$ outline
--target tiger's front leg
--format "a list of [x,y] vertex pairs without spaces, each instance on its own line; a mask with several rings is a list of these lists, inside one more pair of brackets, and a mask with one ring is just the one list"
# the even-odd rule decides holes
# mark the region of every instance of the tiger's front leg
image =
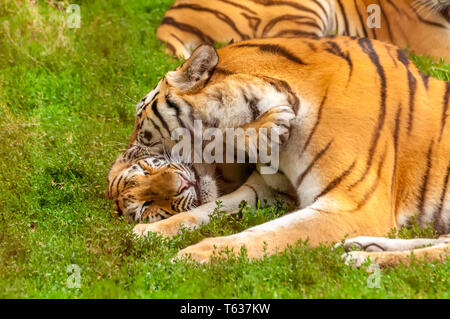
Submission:
[[[173,236],[179,233],[182,228],[193,229],[202,224],[207,224],[210,220],[210,216],[214,211],[217,206],[215,202],[210,202],[194,209],[188,212],[181,213],[164,220],[150,224],[139,224],[135,226],[133,232],[140,237],[146,236],[150,231],[161,235],[165,237]],[[254,172],[242,186],[234,192],[221,197],[218,200],[222,202],[222,210],[229,214],[238,213],[240,202],[245,201],[252,207],[256,208],[259,200],[267,199],[269,202],[279,195],[268,187],[258,173]],[[288,201],[290,199],[285,197],[281,199]]]
[[384,233],[390,230],[388,226],[381,228],[368,223],[366,212],[361,211],[356,214],[352,213],[336,212],[324,206],[314,205],[286,215],[275,220],[256,226],[235,235],[205,239],[198,243],[181,250],[178,254],[179,259],[189,257],[198,262],[209,262],[214,255],[218,255],[222,251],[231,251],[237,255],[244,247],[249,259],[258,259],[268,255],[272,255],[281,252],[290,245],[294,245],[300,240],[307,241],[312,246],[316,246],[322,243],[331,243],[340,241],[347,235],[363,235],[367,233]]
[[[293,201],[292,198],[287,198],[277,192],[290,193],[289,181],[283,181],[278,184],[285,184],[285,189],[276,191],[269,188],[261,177],[259,173],[255,172],[249,178],[246,183],[233,193],[224,196],[218,199],[223,205],[223,210],[231,214],[237,212],[242,201],[245,201],[255,209],[259,199],[271,201],[276,197],[284,197],[283,199],[287,201]],[[209,223],[210,215],[215,209],[216,205],[214,201],[203,205],[189,212],[181,213],[164,220],[151,224],[140,224],[134,227],[134,233],[139,236],[145,236],[150,232],[154,232],[166,237],[177,235],[182,227],[192,229],[203,223]],[[259,133],[268,134],[264,137],[266,140],[273,139],[272,133],[279,137],[274,139],[274,142],[283,143],[289,138],[290,121],[296,116],[291,107],[287,106],[278,106],[271,109],[264,113],[256,120],[241,127],[244,132],[248,129],[253,129],[257,132],[256,139],[260,140]],[[249,135],[245,134],[245,151],[248,155],[251,141]],[[271,153],[271,143],[267,143],[267,151]],[[261,128],[266,130],[260,130]]]

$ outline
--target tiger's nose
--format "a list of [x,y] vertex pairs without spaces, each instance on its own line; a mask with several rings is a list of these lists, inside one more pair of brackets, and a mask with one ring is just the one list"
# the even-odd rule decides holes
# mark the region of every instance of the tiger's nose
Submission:
[[185,189],[190,187],[191,183],[186,180],[183,176],[179,175],[180,183],[180,185],[178,189],[178,194],[179,194]]

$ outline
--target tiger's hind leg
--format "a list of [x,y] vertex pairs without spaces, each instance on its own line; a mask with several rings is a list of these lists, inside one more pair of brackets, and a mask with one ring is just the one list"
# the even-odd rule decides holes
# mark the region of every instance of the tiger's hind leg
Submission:
[[[348,240],[344,243],[344,247],[347,252],[342,256],[347,264],[359,267],[369,259],[373,262],[384,267],[410,263],[412,259],[411,256],[414,256],[420,260],[443,260],[450,255],[450,235],[446,235],[436,239],[392,239],[380,237],[359,237]],[[354,251],[359,248],[363,251]]]
[[[203,39],[192,33],[182,31],[178,29],[174,26],[167,24],[169,25],[164,25],[164,29],[160,27],[157,31],[157,36],[161,41],[165,42],[166,48],[165,53],[168,55],[173,55],[178,58],[182,58],[187,59],[191,56],[192,52],[201,45],[205,43],[211,43]],[[171,21],[170,19],[167,21]]]
[[421,238],[415,239],[393,239],[382,237],[372,237],[362,236],[350,239],[345,241],[344,246],[346,252],[353,251],[357,249],[369,252],[402,251],[411,250],[431,245],[435,245],[450,242],[450,237],[446,236],[443,236],[438,239],[425,239]]

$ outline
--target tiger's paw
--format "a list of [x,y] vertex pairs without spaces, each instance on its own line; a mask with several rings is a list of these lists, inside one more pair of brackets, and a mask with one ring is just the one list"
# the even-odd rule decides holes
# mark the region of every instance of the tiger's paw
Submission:
[[136,236],[141,238],[146,236],[150,233],[155,233],[164,237],[172,237],[180,233],[182,228],[193,228],[197,225],[195,217],[183,213],[170,217],[170,218],[153,223],[149,224],[139,224],[134,227],[133,232]]
[[352,251],[344,254],[341,257],[346,265],[351,266],[358,268],[360,268],[369,258],[369,253],[362,251]]
[[135,226],[134,225],[133,232],[137,237],[142,238],[148,236],[149,233],[155,233],[160,235],[164,237],[169,237],[174,235],[170,233],[172,232],[168,232],[163,228],[161,228],[157,226],[155,227],[156,222],[152,224],[139,224]]
[[389,250],[388,246],[389,240],[388,238],[376,237],[362,236],[358,237],[345,240],[344,244],[344,248],[346,252],[357,251],[376,252],[380,252]]
[[202,242],[191,246],[189,246],[178,252],[176,259],[188,259],[188,258],[192,260],[200,263],[204,263],[209,262],[214,253],[214,248],[209,245]]
[[279,106],[273,108],[269,110],[260,117],[257,121],[259,128],[266,128],[269,136],[265,135],[266,138],[271,138],[270,133],[275,132],[279,137],[279,143],[281,144],[285,143],[288,139],[290,134],[290,121],[295,118],[295,114],[291,107],[287,106]]
[[225,238],[207,238],[196,244],[189,246],[178,252],[177,259],[189,259],[201,263],[205,263],[209,262],[214,255],[219,256],[221,252],[228,248],[228,249],[234,252],[236,251],[233,248],[233,244]]
[[273,254],[279,251],[279,247],[276,246],[275,241],[269,241],[266,232],[261,232],[252,230],[254,231],[245,231],[234,235],[210,238],[207,238],[196,244],[189,246],[182,250],[177,254],[177,258],[189,258],[194,261],[204,263],[211,261],[212,257],[222,258],[226,258],[232,255],[237,256],[245,251],[246,258],[253,260],[262,258],[265,256]]

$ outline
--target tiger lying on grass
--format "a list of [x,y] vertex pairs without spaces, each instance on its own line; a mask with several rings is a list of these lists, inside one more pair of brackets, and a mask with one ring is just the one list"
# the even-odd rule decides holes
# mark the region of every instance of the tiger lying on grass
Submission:
[[[450,63],[450,0],[379,0],[375,1],[359,0],[203,0],[177,0],[167,12],[157,32],[158,38],[167,43],[167,48],[177,56],[188,58],[193,50],[203,43],[239,41],[257,38],[311,36],[345,35],[367,37],[392,43],[402,48],[408,48],[418,54],[441,58]],[[379,25],[375,25],[378,19]]]
[[[205,127],[228,128],[248,125],[283,128],[290,126],[288,139],[281,145],[279,170],[276,175],[261,175],[255,170],[246,183],[230,194],[220,197],[226,211],[235,212],[243,199],[255,208],[258,199],[272,198],[280,193],[295,195],[298,208],[282,217],[231,236],[206,239],[179,252],[179,256],[191,255],[196,261],[209,261],[216,247],[219,251],[227,247],[237,252],[244,246],[250,258],[259,258],[266,254],[273,254],[300,240],[308,240],[313,246],[326,242],[339,242],[347,236],[385,236],[392,228],[404,225],[417,213],[420,226],[432,222],[440,234],[448,234],[450,226],[450,143],[449,108],[450,84],[421,74],[402,51],[391,45],[365,38],[333,37],[317,39],[289,39],[283,38],[252,40],[230,45],[217,51],[211,46],[203,45],[178,69],[167,74],[153,91],[138,105],[135,126],[129,149],[113,164],[109,176],[109,193],[123,213],[138,222],[150,212],[164,212],[172,217],[150,224],[138,224],[133,231],[141,237],[152,231],[168,237],[177,234],[182,226],[192,228],[207,222],[216,204],[201,200],[207,184],[189,166],[173,163],[161,156],[155,164],[152,154],[163,154],[162,143],[170,140],[171,131],[181,126],[191,129],[196,118],[202,121]],[[355,243],[367,251],[350,252],[357,265],[372,255],[381,264],[394,264],[407,259],[411,250],[425,243],[419,240],[406,241],[361,237],[345,242],[346,249],[352,249]],[[413,250],[418,257],[443,258],[449,249],[448,238],[425,241],[433,247]],[[167,188],[165,196],[157,191]],[[176,214],[187,207],[190,211]]]

